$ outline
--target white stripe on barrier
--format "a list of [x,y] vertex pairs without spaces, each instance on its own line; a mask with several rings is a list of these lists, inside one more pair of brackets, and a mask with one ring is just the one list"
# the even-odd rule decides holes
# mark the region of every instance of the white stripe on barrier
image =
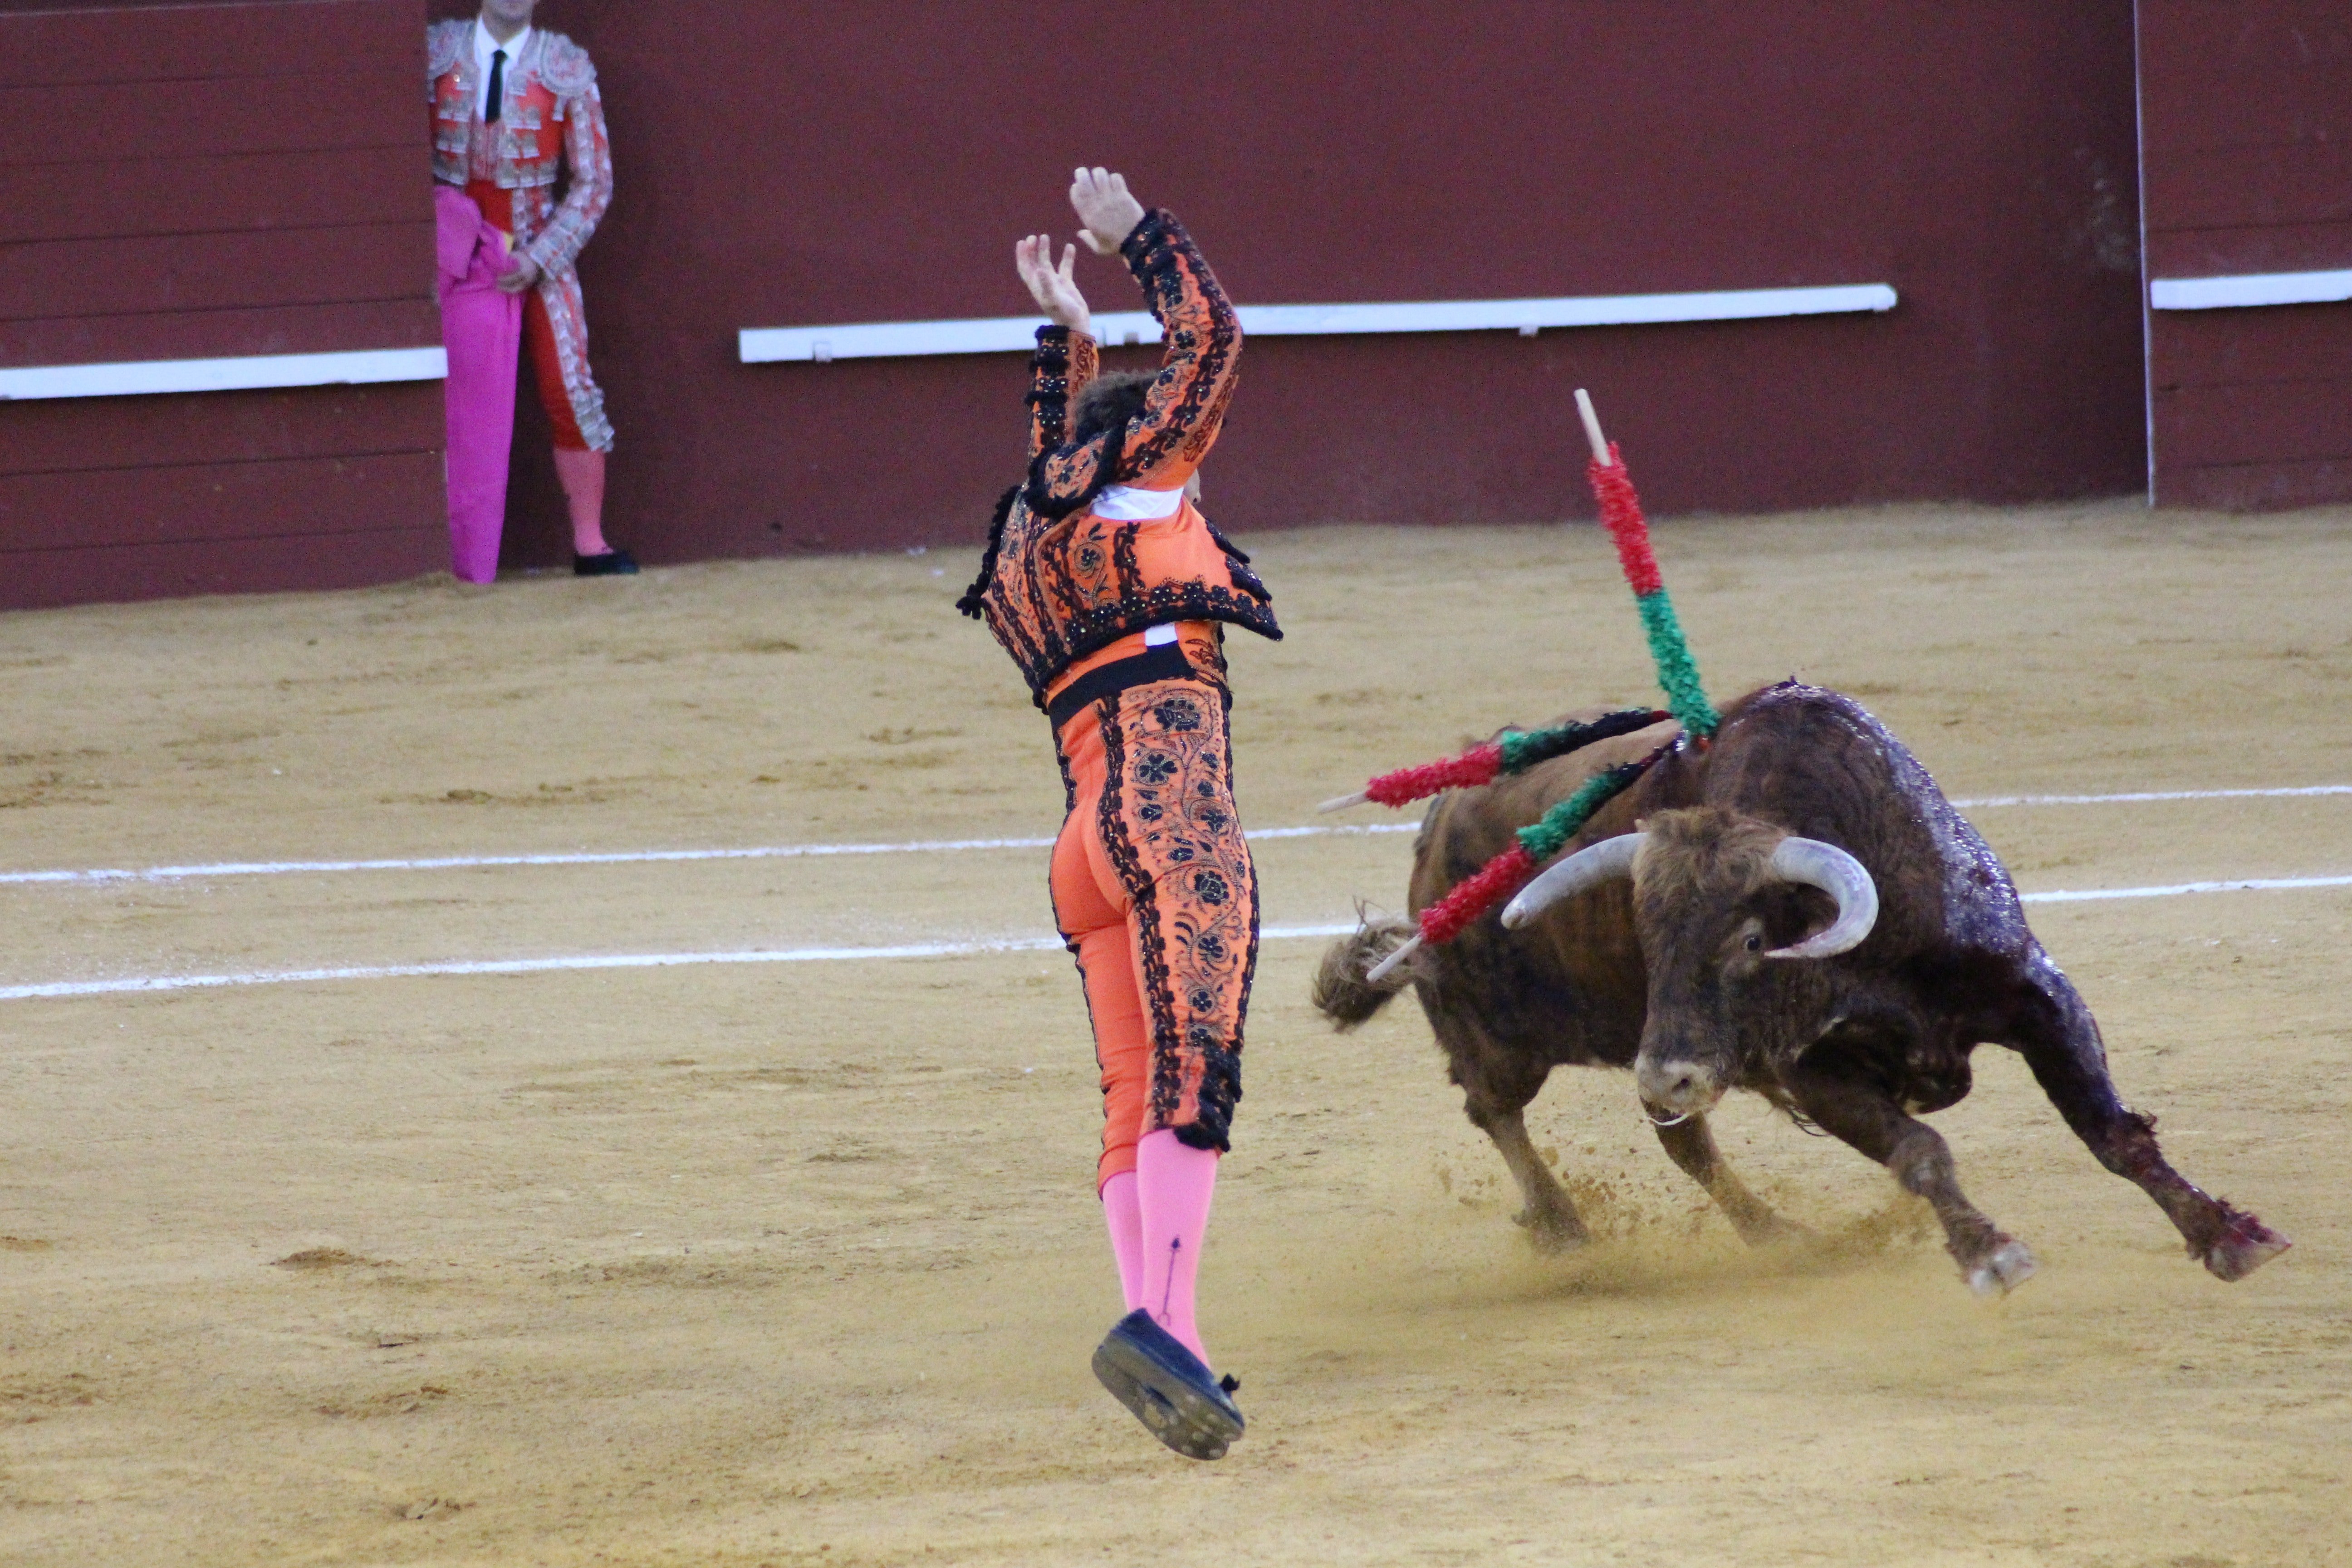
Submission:
[[[1242,331],[1246,336],[1339,335],[1512,330],[1529,337],[1545,329],[1743,320],[1890,310],[1899,300],[1891,285],[1872,284],[1631,295],[1236,307]],[[1030,351],[1043,318],[1016,317],[895,321],[745,330],[739,331],[739,360],[745,364]],[[1162,338],[1158,321],[1146,311],[1102,312],[1092,317],[1093,336],[1107,346],[1157,344]]]
[[[0,885],[107,883],[278,875],[798,858],[1046,848],[1055,841],[1049,837],[868,843],[811,844],[721,848],[437,857],[411,858],[215,863],[142,868],[107,868],[0,872]],[[2070,795],[2020,795],[1955,800],[1953,805],[1964,809],[2049,805],[2080,805],[2238,798],[2274,798],[2352,795],[2352,784]],[[1246,835],[1254,842],[1417,832],[1418,821],[1346,825],[1317,825],[1255,830]]]
[[2150,280],[2150,308],[2158,310],[2176,310],[2260,307],[2352,300],[2352,269],[2330,269]]
[[423,348],[0,368],[0,401],[116,396],[444,380],[448,373],[446,349],[436,346]]
[[[159,976],[0,986],[0,1001],[63,998],[322,982],[449,976],[517,975],[557,972],[710,965],[847,962],[974,956],[1053,951],[1064,945],[1058,938],[1036,936],[879,946],[583,956],[333,968],[187,976]],[[2021,895],[2025,904],[2147,899],[2231,891],[2277,891],[2352,887],[2352,875],[2196,882],[2133,889],[2051,891]],[[1356,931],[1355,922],[1264,928],[1261,938],[1271,941],[1328,938]]]

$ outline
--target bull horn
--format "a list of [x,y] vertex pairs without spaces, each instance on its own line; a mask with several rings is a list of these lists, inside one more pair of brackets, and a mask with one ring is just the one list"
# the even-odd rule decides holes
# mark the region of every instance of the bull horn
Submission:
[[1621,835],[1590,845],[1546,869],[1517,894],[1506,908],[1501,918],[1505,927],[1517,929],[1552,905],[1580,893],[1601,882],[1632,875],[1635,858],[1648,837],[1643,832]]
[[1775,959],[1820,959],[1842,953],[1860,944],[1874,928],[1880,904],[1873,877],[1853,855],[1822,841],[1792,836],[1783,839],[1774,851],[1769,868],[1781,880],[1814,887],[1831,895],[1837,904],[1837,916],[1827,928],[1791,946],[1768,952],[1764,957]]

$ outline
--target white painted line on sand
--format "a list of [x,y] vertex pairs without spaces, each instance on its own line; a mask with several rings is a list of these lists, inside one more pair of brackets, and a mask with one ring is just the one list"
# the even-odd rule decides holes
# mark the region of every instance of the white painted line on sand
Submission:
[[[134,977],[0,987],[0,1001],[85,996],[324,982],[447,976],[514,975],[556,972],[733,964],[830,963],[973,956],[1055,951],[1064,945],[1057,937],[1030,936],[960,942],[933,942],[898,945],[671,953],[598,955],[238,973],[208,975]],[[2352,875],[2195,882],[2130,889],[2050,891],[2021,894],[2023,903],[2074,902],[2161,898],[2217,892],[2298,890],[2352,887]],[[1330,938],[1356,931],[1355,922],[1265,928],[1260,936],[1268,941]]]
[[[1059,937],[1031,936],[961,942],[932,942],[887,946],[814,948],[674,953],[599,955],[400,965],[361,966],[184,976],[154,976],[0,987],[0,1001],[160,992],[320,982],[446,976],[513,975],[570,971],[673,967],[692,965],[830,963],[974,956],[1053,951],[1065,947]],[[1265,940],[1289,940],[1343,935],[1357,928],[1349,924],[1265,928],[1260,934]]]
[[[215,863],[143,868],[0,872],[0,885],[98,883],[301,874],[521,867],[576,866],[757,859],[778,859],[1050,848],[1055,839],[1045,837],[874,843],[809,844],[726,848],[556,853],[350,860]],[[1417,822],[1331,826],[1304,826],[1258,830],[1246,836],[1254,841],[1315,837],[1410,833],[1417,830]]]
[[[525,854],[367,859],[210,863],[137,868],[65,869],[0,872],[0,885],[84,884],[287,875],[824,858],[1049,848],[1050,836],[869,843],[821,843],[744,847]],[[2223,799],[2352,796],[2352,785],[2152,792],[2102,795],[1994,796],[1956,800],[1950,803],[1962,810],[2045,805],[2085,805]],[[1348,825],[1315,825],[1254,830],[1246,836],[1253,841],[1413,833],[1420,825],[1413,821]]]
[[1955,800],[1950,804],[1962,809],[2047,805],[2081,805],[2253,798],[2282,798],[2352,795],[2352,785],[2341,784],[2291,787],[2161,791],[2096,795],[2058,795],[1995,796]]
[[2023,903],[2052,903],[2160,898],[2229,891],[2275,891],[2336,888],[2352,886],[2352,875],[2274,879],[2255,879],[2195,882],[2129,889],[2074,891],[2050,891],[2020,895]]

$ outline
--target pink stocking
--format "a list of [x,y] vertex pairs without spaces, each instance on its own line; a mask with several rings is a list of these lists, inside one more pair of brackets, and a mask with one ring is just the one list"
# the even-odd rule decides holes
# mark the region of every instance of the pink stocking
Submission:
[[1143,1251],[1143,1307],[1169,1332],[1208,1364],[1195,1321],[1196,1274],[1213,1192],[1219,1157],[1217,1151],[1194,1149],[1181,1142],[1171,1129],[1149,1132],[1139,1142],[1136,1180]]
[[1131,1311],[1141,1303],[1143,1284],[1142,1225],[1138,1193],[1138,1179],[1135,1172],[1123,1172],[1110,1177],[1101,1187],[1100,1197],[1120,1278],[1125,1308]]
[[584,556],[601,555],[610,552],[601,527],[605,486],[606,455],[593,450],[558,447],[552,452],[558,477],[567,499],[572,522],[574,553]]

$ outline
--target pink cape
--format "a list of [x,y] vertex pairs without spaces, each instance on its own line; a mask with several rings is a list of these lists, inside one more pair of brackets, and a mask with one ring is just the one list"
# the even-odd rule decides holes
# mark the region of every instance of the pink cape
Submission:
[[449,373],[445,384],[446,489],[454,574],[467,582],[488,583],[495,579],[506,505],[523,299],[499,290],[496,279],[517,267],[501,234],[488,224],[475,201],[453,186],[435,186],[438,287]]

